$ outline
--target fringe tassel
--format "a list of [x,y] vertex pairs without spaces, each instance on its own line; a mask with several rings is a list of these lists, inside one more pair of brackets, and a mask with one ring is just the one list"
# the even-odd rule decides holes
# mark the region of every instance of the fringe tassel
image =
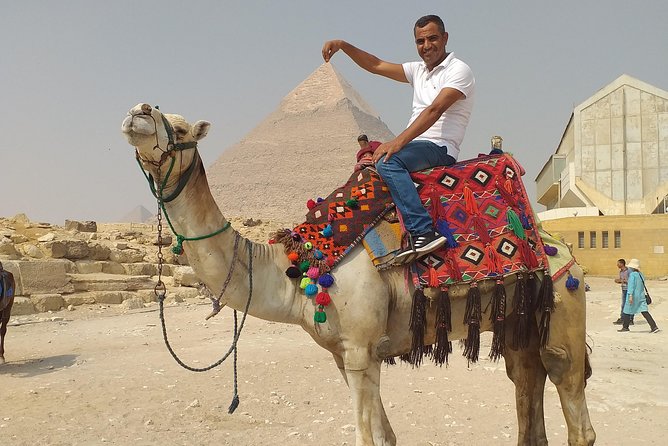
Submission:
[[424,338],[426,326],[426,307],[427,299],[422,289],[416,289],[416,290],[413,296],[413,302],[410,320],[410,330],[412,333],[412,341],[411,350],[409,353],[409,362],[414,366],[419,367],[422,361],[424,350]]
[[529,341],[529,316],[530,318],[529,310],[527,306],[526,283],[526,277],[520,272],[517,277],[513,302],[513,309],[516,319],[516,323],[513,336],[513,349],[517,350],[528,347]]
[[467,184],[464,188],[464,193],[465,207],[467,212],[471,215],[475,215],[479,214],[478,206],[473,193],[469,186]]
[[451,304],[448,289],[444,287],[441,291],[436,312],[436,329],[435,346],[433,358],[435,364],[441,366],[448,363],[448,356],[452,351],[452,343],[448,338],[448,332],[452,331],[451,314]]
[[524,262],[528,269],[533,270],[539,266],[538,260],[527,240],[519,239],[519,249]]
[[490,238],[488,230],[483,220],[477,214],[472,217],[475,232],[477,233],[480,240],[483,244],[487,244],[491,242],[491,238]]
[[541,348],[546,347],[549,340],[549,334],[551,314],[554,309],[554,297],[553,282],[551,276],[546,273],[543,279],[539,293],[539,307],[542,311],[539,329],[539,339]]
[[517,199],[511,192],[507,191],[503,185],[499,184],[497,180],[496,187],[497,185],[497,190],[502,197],[508,206],[517,206]]
[[445,260],[445,264],[447,269],[450,276],[452,278],[457,282],[462,282],[462,276],[461,271],[454,256],[454,250],[446,250],[446,254],[447,256]]
[[438,274],[436,270],[433,266],[430,266],[428,272],[428,287],[433,288],[438,288],[439,286],[439,279]]
[[384,359],[384,362],[388,365],[396,365],[396,361],[394,356],[393,358],[392,356]]
[[436,228],[438,232],[446,238],[446,246],[449,248],[455,248],[459,245],[455,238],[454,234],[452,230],[447,223],[448,222],[444,219],[439,218],[436,223]]
[[480,339],[481,305],[481,299],[480,292],[475,282],[471,284],[468,292],[466,309],[463,322],[468,324],[468,334],[465,342],[463,354],[469,362],[477,362],[479,354],[480,344]]
[[532,226],[526,214],[524,213],[523,212],[520,216],[521,221],[522,225],[525,230],[531,230],[532,228]]
[[439,220],[441,217],[443,207],[440,200],[440,195],[432,184],[431,188],[430,199],[431,211],[431,215],[434,220]]
[[485,251],[489,272],[495,274],[493,275],[498,275],[503,273],[503,267],[498,255],[495,249],[490,244],[486,244]]
[[506,191],[510,194],[514,193],[513,192],[513,188],[512,181],[509,177],[505,181],[503,186],[504,186],[505,191]]
[[490,314],[490,318],[493,322],[493,336],[491,348],[489,356],[492,361],[498,361],[504,352],[505,340],[505,322],[506,300],[506,294],[503,280],[497,280],[494,288],[492,300],[492,310]]
[[521,222],[518,216],[513,209],[509,207],[507,210],[507,219],[512,231],[514,232],[516,236],[522,240],[526,240],[526,234]]
[[537,282],[538,280],[534,271],[529,271],[528,278],[526,288],[527,298],[528,300],[527,305],[528,313],[532,314],[535,313],[539,303],[540,296],[538,292]]

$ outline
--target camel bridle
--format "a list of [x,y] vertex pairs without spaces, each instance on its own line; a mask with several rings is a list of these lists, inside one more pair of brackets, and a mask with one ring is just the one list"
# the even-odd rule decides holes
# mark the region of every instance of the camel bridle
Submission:
[[[166,297],[166,285],[162,280],[162,272],[164,264],[164,256],[162,252],[162,216],[163,212],[171,230],[176,235],[177,245],[171,249],[177,256],[183,252],[183,241],[194,241],[206,239],[222,233],[231,227],[229,220],[219,229],[206,235],[190,237],[183,236],[176,231],[168,215],[164,203],[172,201],[178,197],[185,187],[195,169],[202,161],[197,149],[197,141],[183,142],[176,142],[174,129],[163,113],[159,112],[167,135],[168,143],[165,149],[161,148],[158,134],[157,123],[152,114],[152,108],[148,104],[144,104],[140,113],[131,115],[133,117],[141,115],[151,117],[154,125],[156,142],[153,150],[159,149],[162,153],[159,161],[148,160],[141,157],[137,147],[135,151],[137,161],[141,170],[148,182],[153,196],[157,199],[158,210],[157,214],[158,280],[154,288],[154,292],[159,304],[159,312],[164,342],[173,359],[182,367],[192,372],[206,372],[220,365],[233,353],[234,392],[232,401],[228,409],[228,413],[233,413],[239,404],[237,370],[237,344],[246,320],[252,299],[253,287],[253,243],[245,239],[248,255],[249,283],[249,293],[243,315],[239,323],[236,309],[234,312],[234,336],[230,347],[221,359],[205,367],[193,367],[188,365],[181,360],[173,349],[168,339],[164,311],[164,301]],[[189,167],[181,173],[176,188],[167,197],[163,196],[164,189],[171,174],[176,160],[176,153],[187,149],[194,149],[195,153]],[[235,239],[231,264],[228,273],[218,297],[211,297],[213,308],[212,312],[206,317],[207,320],[220,312],[222,308],[220,302],[231,280],[239,254],[239,243],[242,235],[235,231]],[[149,164],[155,166],[157,181],[144,168],[142,163]],[[168,158],[172,159],[164,179],[161,181],[161,170]]]

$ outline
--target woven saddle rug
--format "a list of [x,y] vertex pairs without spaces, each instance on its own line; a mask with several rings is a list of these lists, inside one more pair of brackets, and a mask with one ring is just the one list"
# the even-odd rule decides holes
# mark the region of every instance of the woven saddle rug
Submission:
[[521,166],[508,154],[493,156],[483,156],[447,167],[438,167],[411,174],[422,201],[432,217],[435,228],[448,239],[444,247],[414,262],[412,270],[416,287],[441,287],[459,283],[470,283],[486,279],[493,279],[523,271],[548,270],[549,266],[537,225],[521,177],[524,172]]
[[305,272],[308,267],[318,267],[321,273],[328,271],[335,265],[363,239],[366,234],[386,213],[394,207],[388,188],[375,170],[367,168],[353,173],[346,184],[332,192],[327,198],[312,202],[304,223],[297,226],[291,231],[284,231],[274,237],[275,241],[286,244],[286,252],[296,253],[298,257],[295,262]]

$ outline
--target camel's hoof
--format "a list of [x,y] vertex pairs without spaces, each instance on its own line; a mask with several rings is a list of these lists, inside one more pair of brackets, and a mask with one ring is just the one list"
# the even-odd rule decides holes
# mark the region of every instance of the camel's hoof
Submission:
[[3,356],[0,356],[0,365],[5,364],[5,360]]

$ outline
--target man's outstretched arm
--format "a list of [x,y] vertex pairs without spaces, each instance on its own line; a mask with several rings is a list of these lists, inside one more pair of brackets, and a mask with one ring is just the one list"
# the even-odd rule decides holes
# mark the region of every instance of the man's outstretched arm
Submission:
[[325,42],[322,51],[322,55],[325,62],[329,62],[331,58],[337,51],[341,50],[347,55],[359,66],[367,71],[401,82],[407,83],[408,82],[402,65],[384,61],[375,56],[360,49],[342,40],[332,40]]

